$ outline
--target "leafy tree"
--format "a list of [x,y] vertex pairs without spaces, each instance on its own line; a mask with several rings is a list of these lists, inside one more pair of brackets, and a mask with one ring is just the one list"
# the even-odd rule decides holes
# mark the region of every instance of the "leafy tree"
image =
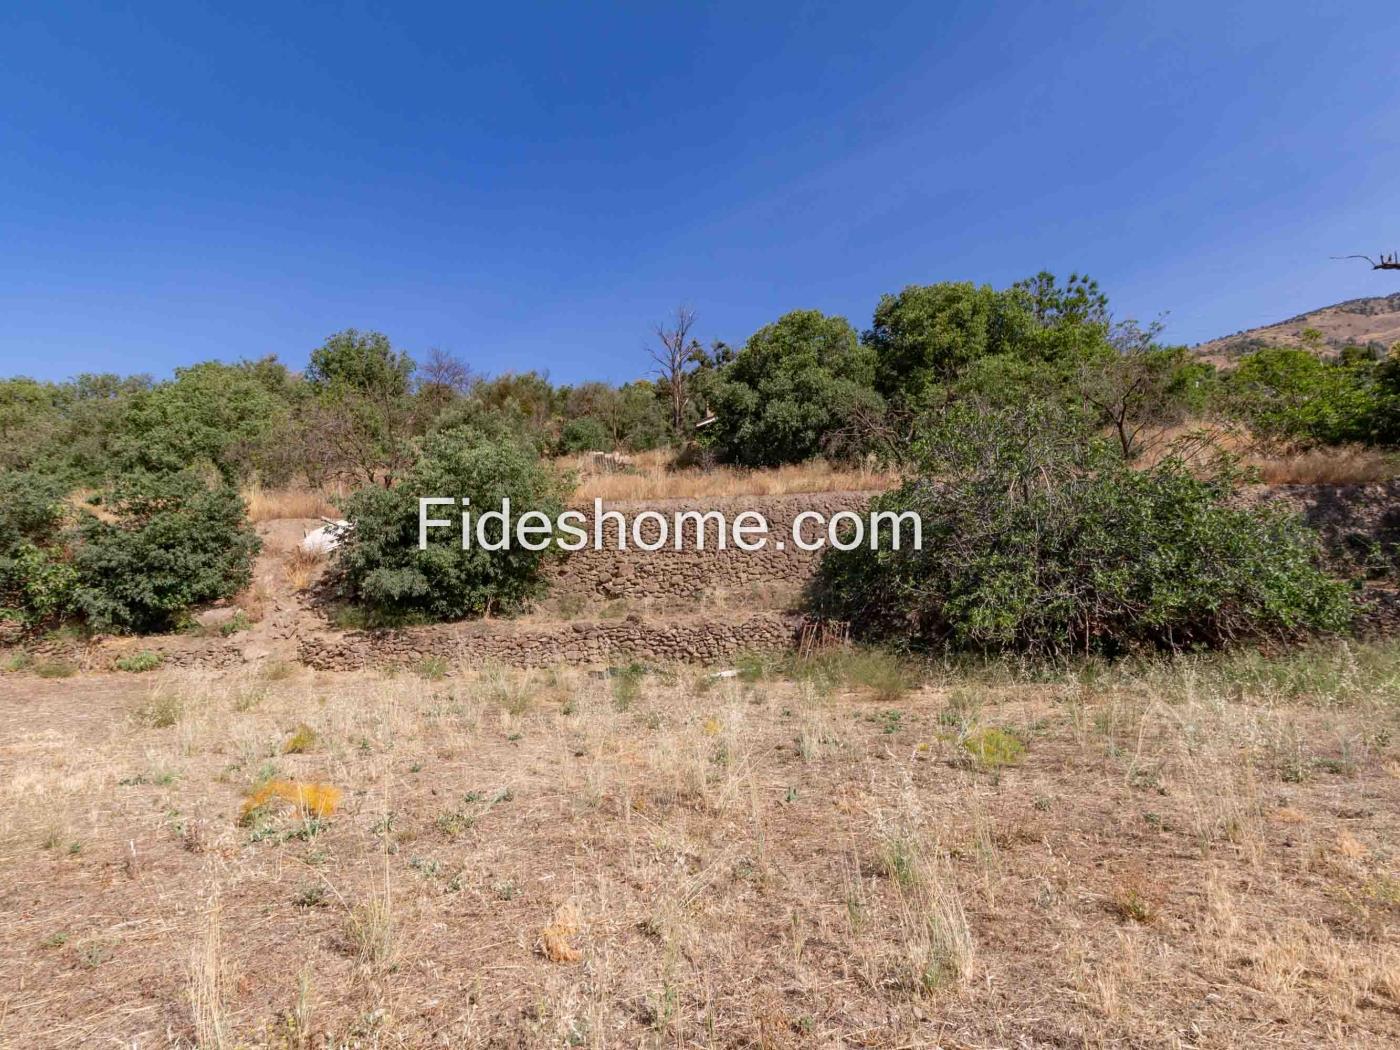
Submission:
[[275,373],[282,366],[267,362],[231,366],[212,361],[176,370],[175,379],[132,396],[111,445],[117,469],[175,473],[201,462],[212,464],[224,481],[233,484],[256,474],[265,440],[288,414]]
[[865,334],[865,343],[875,354],[874,388],[895,405],[921,406],[933,403],[961,370],[976,359],[1008,349],[1008,302],[989,286],[949,282],[923,286],[908,286],[896,295],[883,295],[875,311],[872,328]]
[[27,626],[39,625],[64,616],[72,606],[76,575],[70,563],[64,532],[71,510],[66,501],[66,486],[58,479],[31,472],[6,471],[0,474],[0,619],[17,620]]
[[1376,397],[1371,429],[1377,440],[1388,445],[1400,445],[1400,343],[1396,343],[1385,358],[1375,366],[1374,375]]
[[1266,437],[1309,444],[1331,444],[1369,439],[1377,408],[1376,393],[1372,386],[1369,368],[1350,367],[1326,360],[1307,350],[1281,347],[1261,350],[1245,356],[1226,382],[1225,394],[1229,408],[1247,421],[1256,432]]
[[1060,286],[1055,275],[1047,271],[1041,271],[1034,277],[1017,282],[1012,286],[1013,292],[1021,297],[1038,325],[1045,329],[1084,325],[1106,328],[1110,322],[1107,296],[1101,291],[1097,282],[1086,275],[1071,273],[1065,285]]
[[1234,505],[1232,474],[1202,480],[1171,458],[1147,469],[1131,469],[1117,452],[1051,405],[994,410],[959,403],[929,421],[921,448],[921,466],[901,487],[872,501],[872,511],[913,512],[922,522],[922,546],[916,550],[909,535],[897,551],[886,537],[878,549],[828,550],[823,557],[815,598],[822,612],[850,620],[861,633],[959,649],[1115,653],[1141,646],[1170,648],[1223,645],[1242,638],[1343,630],[1351,621],[1347,587],[1319,570],[1317,538],[1294,516],[1276,509]]
[[318,449],[332,471],[345,473],[371,484],[381,480],[387,485],[413,458],[412,438],[418,423],[410,393],[415,364],[407,354],[394,349],[388,337],[378,332],[360,332],[352,328],[330,336],[322,346],[312,352],[305,378],[314,396],[317,410],[307,421]]
[[[530,511],[543,512],[552,523],[560,512],[565,493],[562,481],[525,445],[486,437],[466,428],[436,433],[428,439],[421,457],[393,488],[367,487],[352,494],[342,508],[352,527],[336,558],[346,596],[386,622],[414,618],[449,620],[486,613],[515,611],[541,591],[540,569],[551,551],[531,551],[512,540],[506,549],[491,552],[474,541],[463,550],[461,528],[433,530],[427,550],[419,551],[419,497],[467,498],[472,516],[499,509],[508,497],[513,521]],[[497,530],[486,536],[493,544],[500,538]],[[440,517],[453,517],[448,509],[439,508]]]
[[228,486],[210,488],[192,471],[157,475],[133,470],[115,481],[104,504],[114,520],[101,520],[88,514],[77,527],[73,565],[76,575],[74,605],[95,629],[144,632],[174,628],[182,614],[195,605],[231,596],[251,583],[253,560],[261,544],[246,518],[246,507],[238,493]]
[[874,372],[873,352],[859,343],[855,331],[843,317],[827,317],[817,310],[793,311],[755,333],[731,362],[721,368],[706,391],[717,417],[710,438],[723,459],[748,466],[768,466],[801,461],[822,451],[824,441],[850,422],[860,408],[878,410],[879,400],[871,388]]
[[61,422],[58,390],[51,384],[38,382],[25,376],[0,380],[0,468],[24,468],[32,465],[43,449],[52,442]]
[[[875,388],[897,412],[910,413],[956,397],[958,384],[971,377],[973,387],[985,387],[988,376],[997,375],[1017,379],[1017,390],[1069,385],[1079,365],[1106,348],[1109,325],[1106,298],[1093,280],[1074,273],[1063,287],[1052,274],[1043,272],[1004,291],[962,282],[907,287],[896,295],[883,296],[863,340],[876,354]],[[980,375],[968,376],[986,358],[1005,357]]]
[[562,427],[557,445],[559,453],[568,454],[594,450],[611,451],[613,447],[613,440],[608,430],[600,420],[592,417],[583,417],[566,421]]
[[1161,427],[1183,421],[1190,412],[1204,409],[1214,372],[1211,366],[1195,361],[1184,347],[1163,347],[1155,341],[1160,325],[1142,328],[1132,321],[1116,326],[1110,340],[1099,353],[1084,357],[1077,375],[1078,393],[1097,415],[1099,422],[1110,427],[1125,459],[1135,459]]

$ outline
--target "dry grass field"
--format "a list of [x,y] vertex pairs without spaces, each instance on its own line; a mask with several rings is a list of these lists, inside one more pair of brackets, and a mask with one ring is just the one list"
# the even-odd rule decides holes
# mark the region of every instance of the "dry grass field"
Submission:
[[700,669],[508,671],[432,664],[401,674],[318,674],[274,662],[255,672],[173,671],[44,679],[27,670],[0,677],[0,1045],[8,1047],[671,1047],[1376,1046],[1400,1043],[1400,646],[1393,642],[1114,668],[916,667],[859,650],[716,677]]
[[[776,468],[751,470],[720,465],[709,470],[673,468],[671,452],[655,451],[632,455],[628,471],[598,475],[583,470],[581,457],[560,457],[555,466],[577,480],[571,497],[576,504],[589,504],[595,498],[611,501],[723,498],[742,496],[777,496],[805,493],[882,490],[898,483],[897,473],[872,467],[837,465],[818,459]],[[1210,430],[1217,444],[1239,455],[1244,466],[1257,470],[1261,482],[1272,485],[1304,484],[1353,485],[1385,481],[1400,475],[1400,458],[1388,452],[1362,446],[1348,446],[1301,452],[1265,450],[1247,436],[1195,424],[1148,435],[1145,462],[1153,462],[1173,448],[1173,441],[1190,442],[1191,435]],[[253,523],[282,519],[339,518],[335,502],[349,493],[347,488],[314,489],[303,486],[267,488],[254,486],[243,490]]]

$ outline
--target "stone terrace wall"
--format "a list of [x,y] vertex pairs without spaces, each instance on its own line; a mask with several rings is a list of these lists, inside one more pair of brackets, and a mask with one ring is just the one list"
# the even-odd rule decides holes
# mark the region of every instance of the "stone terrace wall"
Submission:
[[[739,514],[749,509],[763,514],[769,525],[766,549],[750,553],[730,546],[724,550],[715,549],[715,525],[707,525],[706,550],[695,548],[695,525],[687,522],[681,551],[674,549],[674,534],[663,549],[653,552],[635,550],[629,536],[627,552],[617,550],[618,528],[615,520],[604,519],[605,550],[592,550],[593,506],[584,507],[591,544],[549,568],[549,604],[574,602],[586,610],[590,604],[620,598],[645,602],[651,606],[693,609],[696,604],[719,595],[744,593],[774,585],[796,591],[812,576],[820,552],[801,550],[791,542],[792,521],[803,511],[817,511],[827,520],[841,510],[861,512],[873,493],[848,492],[746,497],[709,500],[657,500],[642,502],[604,502],[604,510],[622,511],[629,523],[642,511],[659,511],[670,525],[676,513],[720,511],[730,525]],[[642,522],[642,537],[653,543],[659,534],[656,521]],[[807,522],[803,534],[815,538],[817,525]]]
[[792,647],[800,627],[801,617],[765,612],[736,616],[731,620],[699,618],[647,622],[634,615],[624,620],[565,624],[527,624],[504,621],[476,622],[430,627],[326,634],[303,638],[298,645],[298,660],[317,669],[350,670],[385,664],[412,664],[433,656],[472,665],[492,662],[521,667],[537,667],[558,664],[616,663],[632,660],[669,662],[716,663],[744,652],[779,651]]

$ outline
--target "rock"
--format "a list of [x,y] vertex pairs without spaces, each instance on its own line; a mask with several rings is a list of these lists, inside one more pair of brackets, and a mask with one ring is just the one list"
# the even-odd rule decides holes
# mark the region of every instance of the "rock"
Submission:
[[195,620],[200,626],[208,628],[217,627],[232,621],[241,611],[237,606],[218,606],[203,610],[195,616]]

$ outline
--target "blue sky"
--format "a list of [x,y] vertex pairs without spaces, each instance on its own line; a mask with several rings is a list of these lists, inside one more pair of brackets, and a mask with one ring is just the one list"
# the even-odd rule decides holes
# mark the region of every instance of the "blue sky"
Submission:
[[879,294],[910,284],[962,278],[1001,286],[1043,268],[1096,275],[1120,316],[1167,317],[1169,338],[1191,343],[1346,298],[1400,291],[1400,279],[1329,255],[1400,249],[1400,5],[1393,0],[1125,3],[614,4],[380,5],[20,4],[0,9],[0,372],[54,378],[89,370],[165,373],[179,364],[275,354],[298,368],[326,334],[343,327],[379,328],[411,353],[441,346],[486,373],[540,368],[560,382],[643,375],[649,329],[682,301],[698,310],[700,336],[736,342],[790,308],[818,308],[866,327]]

